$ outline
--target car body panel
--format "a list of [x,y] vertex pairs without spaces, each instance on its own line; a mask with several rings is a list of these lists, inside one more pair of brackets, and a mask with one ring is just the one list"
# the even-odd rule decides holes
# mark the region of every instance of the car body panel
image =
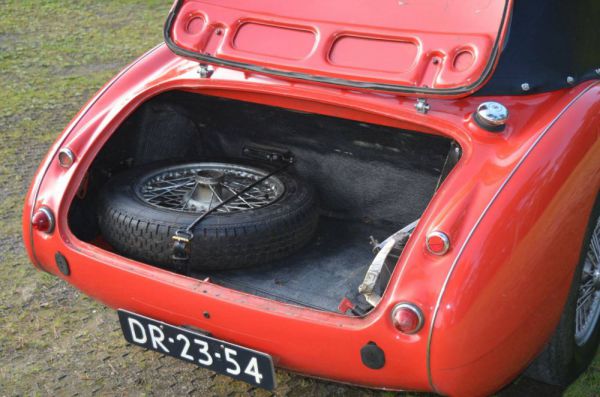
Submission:
[[[557,322],[576,258],[557,249],[580,246],[585,217],[600,183],[598,157],[598,89],[594,82],[555,92],[529,96],[497,98],[512,112],[504,133],[492,133],[477,126],[471,116],[478,103],[491,98],[431,99],[429,114],[416,112],[414,99],[388,94],[351,91],[329,86],[301,83],[216,66],[211,78],[199,79],[197,63],[174,55],[164,44],[148,54],[105,88],[69,126],[53,146],[35,178],[25,204],[23,227],[27,250],[35,263],[113,308],[122,308],[175,325],[189,325],[208,331],[216,337],[273,355],[276,365],[313,376],[372,387],[393,389],[434,390],[452,394],[464,391],[464,378],[473,382],[468,394],[488,394],[518,375],[526,364],[543,346]],[[178,89],[432,133],[443,134],[457,141],[463,149],[462,158],[433,198],[401,256],[382,302],[365,317],[357,318],[276,302],[163,270],[118,255],[77,239],[67,226],[67,211],[94,157],[122,121],[142,103],[161,92]],[[390,314],[394,304],[403,301],[415,302],[425,314],[425,328],[415,335],[400,334],[393,327]],[[50,235],[31,231],[31,213],[44,204],[57,214],[57,229]],[[425,234],[434,229],[444,230],[451,238],[451,250],[444,256],[433,256],[425,250]],[[360,348],[372,340],[386,352],[386,365],[380,370],[367,369],[360,360]],[[553,237],[560,235],[561,243],[533,257],[527,247],[539,241],[547,243],[548,225],[556,215],[567,233],[552,229]],[[532,257],[546,260],[554,254],[568,263],[552,260],[539,289],[522,288],[539,275],[529,271]],[[68,170],[57,165],[55,152],[66,145],[75,153],[76,161]],[[69,260],[71,276],[60,274],[53,257],[59,251]],[[542,296],[555,304],[535,312],[537,321],[528,316],[542,303]],[[501,326],[495,326],[507,308],[519,306],[514,316],[503,316]],[[567,220],[561,209],[570,214],[575,206],[583,209]],[[510,232],[514,239],[489,240]],[[517,222],[506,222],[512,213],[521,215]],[[540,138],[557,117],[547,136]],[[463,245],[457,267],[453,266]],[[585,184],[572,188],[584,178]],[[210,311],[210,320],[201,314]],[[531,269],[542,269],[542,262]]]
[[471,377],[474,371],[496,372],[498,389],[514,377],[509,363],[521,362],[523,371],[541,350],[540,342],[549,340],[561,314],[581,252],[583,240],[600,184],[599,164],[600,86],[596,84],[584,91],[558,114],[534,143],[486,210],[457,259],[456,264],[441,297],[431,342],[431,375],[438,391],[470,395],[480,390],[480,379]]
[[298,2],[283,2],[275,0],[249,0],[240,5],[239,1],[182,0],[176,2],[165,28],[165,39],[170,48],[178,54],[221,65],[300,79],[341,85],[358,88],[381,89],[401,92],[455,96],[467,95],[478,89],[488,78],[497,62],[510,18],[511,0],[445,2],[441,0],[380,2],[375,3],[347,2],[339,0],[325,2],[313,0]]

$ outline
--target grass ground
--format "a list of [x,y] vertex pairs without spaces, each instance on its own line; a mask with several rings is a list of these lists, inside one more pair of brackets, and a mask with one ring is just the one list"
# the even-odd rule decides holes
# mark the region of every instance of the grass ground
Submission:
[[[20,238],[20,218],[22,201],[30,179],[52,141],[87,99],[121,68],[161,40],[162,23],[170,5],[170,0],[34,1],[0,0],[0,83],[3,91],[0,100],[0,240],[0,375],[0,396],[19,395],[269,395],[263,391],[175,360],[128,345],[122,339],[115,313],[88,298],[58,279],[34,270],[25,256]],[[313,380],[278,370],[278,395],[298,396],[313,395],[392,395]],[[565,394],[569,396],[600,396],[600,355],[592,366]],[[507,395],[557,395],[561,392],[522,379],[502,394]]]

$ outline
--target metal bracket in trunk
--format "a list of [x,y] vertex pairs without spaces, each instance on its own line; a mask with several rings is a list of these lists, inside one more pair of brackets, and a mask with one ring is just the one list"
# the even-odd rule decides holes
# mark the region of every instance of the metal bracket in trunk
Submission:
[[374,250],[377,253],[368,269],[364,279],[358,288],[359,293],[363,295],[368,303],[374,307],[380,302],[381,296],[374,290],[386,261],[393,249],[401,245],[405,244],[408,239],[416,227],[419,220],[416,220],[395,233],[379,244],[375,245]]

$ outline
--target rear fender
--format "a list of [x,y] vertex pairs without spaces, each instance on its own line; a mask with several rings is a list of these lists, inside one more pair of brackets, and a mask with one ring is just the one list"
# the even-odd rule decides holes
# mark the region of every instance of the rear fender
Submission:
[[[600,185],[600,85],[596,84],[584,91],[560,112],[540,134],[488,205],[456,256],[446,283],[440,294],[429,339],[430,379],[437,392],[463,395],[488,394],[500,388],[521,373],[543,348],[557,326],[579,258],[583,238]],[[472,375],[494,373],[489,377]]]

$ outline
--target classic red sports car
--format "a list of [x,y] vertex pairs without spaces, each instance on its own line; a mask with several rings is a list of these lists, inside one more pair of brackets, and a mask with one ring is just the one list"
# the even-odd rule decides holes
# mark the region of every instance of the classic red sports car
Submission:
[[54,144],[32,182],[23,213],[24,240],[33,263],[117,310],[126,340],[271,390],[275,386],[274,365],[324,379],[382,389],[407,389],[455,395],[488,395],[524,373],[546,382],[565,386],[580,374],[593,358],[600,338],[600,88],[600,3],[591,0],[538,2],[503,0],[350,2],[346,1],[180,0],[175,2],[165,25],[165,41],[128,66],[101,89],[77,115]]

